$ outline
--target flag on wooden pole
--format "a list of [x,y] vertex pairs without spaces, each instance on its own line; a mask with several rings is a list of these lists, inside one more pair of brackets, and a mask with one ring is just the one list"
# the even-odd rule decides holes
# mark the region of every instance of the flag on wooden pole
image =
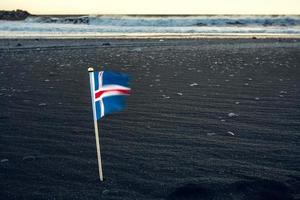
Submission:
[[89,75],[90,79],[90,84],[92,103],[94,124],[96,141],[97,153],[100,180],[103,181],[103,177],[102,162],[101,157],[99,135],[98,124],[97,120],[98,120],[105,116],[111,113],[123,110],[125,107],[125,96],[129,95],[131,90],[129,87],[129,76],[125,74],[107,71],[96,71],[92,68],[88,68]]

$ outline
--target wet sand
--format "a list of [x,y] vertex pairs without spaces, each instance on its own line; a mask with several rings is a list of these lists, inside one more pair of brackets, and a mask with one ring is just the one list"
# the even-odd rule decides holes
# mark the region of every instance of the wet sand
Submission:
[[[300,39],[206,39],[184,40],[104,40],[98,39],[76,40],[13,40],[0,40],[0,199],[190,199],[279,200],[300,199]],[[126,111],[106,117],[99,122],[101,146],[105,180],[102,184],[98,179],[95,140],[93,126],[88,74],[87,69],[90,65],[99,70],[112,70],[127,73],[132,76],[132,94],[128,99]]]

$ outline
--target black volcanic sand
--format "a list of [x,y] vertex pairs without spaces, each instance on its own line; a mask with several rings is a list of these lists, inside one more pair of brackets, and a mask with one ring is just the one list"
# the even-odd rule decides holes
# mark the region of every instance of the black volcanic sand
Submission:
[[[300,199],[300,40],[292,39],[210,39],[188,40],[104,40],[89,39],[85,40],[0,40],[0,179],[0,199],[129,199],[168,199],[269,200],[285,200]],[[130,74],[132,78],[132,95],[128,99],[127,111],[109,116],[100,121],[100,136],[105,180],[102,184],[98,178],[98,173],[87,67],[92,65],[98,70],[114,70]]]

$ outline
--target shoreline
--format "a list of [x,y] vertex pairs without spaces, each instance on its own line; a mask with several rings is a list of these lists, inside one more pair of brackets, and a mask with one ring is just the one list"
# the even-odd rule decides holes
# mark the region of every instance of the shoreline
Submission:
[[148,35],[149,34],[141,35],[103,35],[95,36],[97,35],[89,36],[48,36],[50,35],[44,36],[0,36],[0,39],[126,39],[138,39],[136,40],[143,39],[174,39],[178,40],[199,39],[286,39],[300,39],[300,34],[286,35],[288,34],[225,34],[221,33],[223,34],[197,34],[193,35],[193,34],[189,35],[169,34],[164,35],[166,34],[160,35],[162,34]]
[[45,50],[68,49],[107,49],[114,48],[112,49],[125,48],[138,48],[132,51],[140,51],[140,48],[149,47],[171,48],[178,45],[181,45],[192,48],[200,45],[207,48],[220,48],[220,46],[234,46],[238,43],[240,48],[254,47],[258,48],[273,47],[298,47],[300,40],[299,38],[261,38],[257,37],[241,38],[219,38],[215,37],[207,38],[179,38],[181,39],[173,38],[127,38],[121,37],[123,38],[17,38],[13,39],[9,38],[0,38],[0,52],[17,51],[29,51],[33,50],[36,51]]
[[251,46],[262,47],[262,48],[267,46],[271,47],[287,47],[292,46],[297,47],[300,41],[300,38],[277,38],[249,37],[241,38],[237,37],[233,38],[214,37],[192,38],[179,38],[181,39],[173,38],[127,38],[123,37],[117,38],[101,38],[0,38],[0,51],[16,51],[37,50],[64,49],[64,48],[71,49],[77,49],[100,48],[122,48],[151,47],[172,47],[175,45],[182,45],[191,47],[199,45],[204,46],[210,44],[209,47],[214,47],[215,45],[217,49],[219,45],[234,45],[238,43],[240,47],[245,46]]

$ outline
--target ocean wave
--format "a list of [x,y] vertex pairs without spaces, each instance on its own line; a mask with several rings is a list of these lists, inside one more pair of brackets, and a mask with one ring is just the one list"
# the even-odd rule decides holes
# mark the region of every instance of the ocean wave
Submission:
[[90,20],[90,17],[86,16],[82,17],[28,17],[26,20],[26,22],[33,23],[53,23],[70,24],[89,24]]
[[219,35],[273,35],[300,35],[300,16],[162,16],[75,16],[36,16],[29,17],[24,21],[0,21],[0,37],[91,37],[114,36],[147,36],[160,35],[165,36],[169,35],[184,36],[212,34]]
[[25,22],[36,23],[48,23],[71,24],[85,24],[89,25],[110,26],[144,26],[167,27],[176,27],[199,26],[300,26],[300,16],[167,16],[163,17],[159,16],[96,16],[82,16],[72,17],[68,16],[64,17],[53,17],[49,16],[47,17],[29,17]]

